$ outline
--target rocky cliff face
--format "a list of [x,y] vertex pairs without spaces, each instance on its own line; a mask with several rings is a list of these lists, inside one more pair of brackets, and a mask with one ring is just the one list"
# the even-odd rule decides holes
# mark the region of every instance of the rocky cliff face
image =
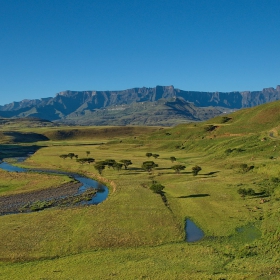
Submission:
[[157,86],[153,88],[136,88],[119,91],[64,91],[59,93],[54,97],[31,100],[24,100],[20,102],[14,102],[0,107],[0,116],[9,117],[28,117],[26,116],[38,117],[50,120],[57,120],[66,119],[69,114],[78,116],[83,115],[87,112],[93,112],[102,108],[106,108],[114,106],[128,105],[141,102],[155,102],[162,99],[168,101],[178,99],[182,99],[192,104],[197,107],[221,107],[231,109],[237,109],[251,107],[280,99],[280,85],[275,88],[266,88],[261,91],[227,92],[205,92],[187,91],[176,89],[172,86]]

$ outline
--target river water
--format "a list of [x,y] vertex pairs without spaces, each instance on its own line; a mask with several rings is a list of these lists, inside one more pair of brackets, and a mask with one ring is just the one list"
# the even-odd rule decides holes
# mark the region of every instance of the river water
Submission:
[[84,204],[98,204],[104,201],[108,196],[109,191],[107,187],[104,185],[94,180],[78,174],[54,170],[30,169],[18,167],[10,164],[6,162],[1,162],[0,164],[0,168],[7,171],[12,172],[26,172],[30,171],[40,173],[50,173],[60,175],[66,175],[73,178],[81,183],[82,183],[82,185],[78,190],[77,194],[81,194],[82,193],[86,190],[90,188],[93,188],[97,190],[97,192],[90,201],[84,202]]

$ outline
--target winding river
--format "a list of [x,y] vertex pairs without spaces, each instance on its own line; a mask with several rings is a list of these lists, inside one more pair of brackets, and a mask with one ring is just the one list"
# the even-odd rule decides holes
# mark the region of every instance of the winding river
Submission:
[[[97,190],[96,194],[92,198],[92,199],[88,201],[82,202],[82,204],[86,204],[95,205],[100,203],[104,201],[108,196],[109,191],[106,186],[94,180],[78,174],[54,170],[50,170],[23,168],[15,166],[6,162],[0,162],[0,168],[6,171],[13,172],[30,172],[44,173],[60,175],[66,175],[73,178],[82,184],[78,189],[77,194],[81,194],[90,188]],[[189,219],[187,219],[185,227],[186,237],[186,242],[195,242],[201,240],[204,236],[203,231],[199,228]],[[22,161],[24,160],[19,160]]]
[[95,189],[97,191],[95,195],[89,201],[81,202],[84,204],[92,204],[90,205],[98,204],[104,201],[108,196],[109,191],[107,187],[99,182],[98,182],[94,180],[78,174],[54,170],[50,170],[23,168],[15,166],[6,162],[1,162],[0,164],[0,168],[6,171],[13,172],[29,172],[44,173],[60,175],[65,175],[70,177],[74,179],[80,183],[81,185],[78,189],[77,193],[76,194],[78,195],[82,193],[91,188]]

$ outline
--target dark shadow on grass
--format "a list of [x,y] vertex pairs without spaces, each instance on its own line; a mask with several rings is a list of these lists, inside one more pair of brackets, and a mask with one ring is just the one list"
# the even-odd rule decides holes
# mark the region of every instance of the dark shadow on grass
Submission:
[[212,171],[214,172],[204,173],[206,174],[202,174],[200,175],[204,175],[208,176],[213,175],[221,171]]
[[1,145],[0,146],[0,160],[4,158],[17,157],[25,157],[33,153],[34,153],[41,148],[43,148],[43,146],[32,145],[32,146],[11,145],[7,144],[3,144]]
[[172,168],[156,168],[156,170],[170,170]]
[[191,198],[206,197],[211,195],[208,194],[192,194],[194,195],[182,196],[176,198]]
[[14,131],[10,132],[5,132],[2,134],[12,137],[11,141],[15,143],[30,143],[40,141],[48,141],[49,139],[49,138],[42,134],[34,133],[31,132],[27,133],[13,132]]
[[123,176],[124,175],[139,175],[139,173],[135,172],[126,173],[122,173],[120,170],[119,174]]
[[141,171],[139,170],[143,171],[143,169],[135,167],[128,167],[127,169],[123,169],[123,170],[130,171]]
[[266,198],[270,197],[270,195],[262,193],[255,193],[255,195],[253,195],[250,197],[247,196],[247,198],[251,199],[260,198]]
[[[209,176],[199,177],[203,179],[207,179],[217,177],[217,175],[213,176]],[[201,175],[203,175],[202,173]]]

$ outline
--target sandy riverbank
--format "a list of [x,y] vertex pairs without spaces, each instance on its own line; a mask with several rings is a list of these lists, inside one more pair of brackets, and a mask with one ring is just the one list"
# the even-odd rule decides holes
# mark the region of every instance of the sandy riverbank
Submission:
[[82,183],[74,182],[69,182],[71,183],[66,183],[60,186],[41,190],[24,193],[11,195],[7,196],[0,196],[0,215],[4,215],[14,213],[20,213],[19,209],[24,205],[31,202],[31,203],[40,200],[47,200],[54,199],[66,196],[70,196],[77,193],[80,186],[82,186]]

